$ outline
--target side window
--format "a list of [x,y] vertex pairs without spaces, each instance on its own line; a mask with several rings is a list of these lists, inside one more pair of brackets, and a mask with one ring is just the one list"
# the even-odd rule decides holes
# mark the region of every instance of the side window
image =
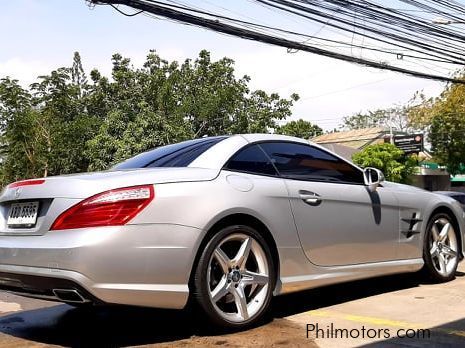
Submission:
[[347,183],[364,184],[363,173],[349,163],[334,156],[329,153],[309,145],[286,142],[266,142],[259,145],[271,159],[281,176],[289,178],[304,180],[325,181]]
[[226,169],[256,174],[274,175],[278,175],[270,159],[266,155],[261,148],[257,145],[252,145],[246,147],[235,154],[231,158],[225,166]]
[[465,196],[463,195],[454,195],[456,196],[451,196],[455,199],[460,203],[463,204],[465,204]]

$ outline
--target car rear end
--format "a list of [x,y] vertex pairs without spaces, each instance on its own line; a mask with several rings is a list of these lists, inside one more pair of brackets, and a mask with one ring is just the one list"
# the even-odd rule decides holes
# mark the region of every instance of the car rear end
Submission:
[[200,229],[179,224],[161,222],[154,218],[154,213],[165,201],[165,190],[157,190],[167,182],[198,181],[212,180],[216,175],[215,171],[190,168],[173,168],[111,172],[47,178],[14,183],[5,188],[0,197],[0,289],[26,296],[72,303],[109,303],[167,308],[183,308],[188,298],[188,280],[195,246],[201,233]]

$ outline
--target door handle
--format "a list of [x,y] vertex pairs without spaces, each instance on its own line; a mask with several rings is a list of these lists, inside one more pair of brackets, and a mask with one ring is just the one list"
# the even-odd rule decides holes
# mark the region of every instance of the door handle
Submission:
[[302,200],[306,203],[312,206],[317,206],[321,204],[322,200],[321,196],[313,192],[305,190],[299,190],[299,195]]

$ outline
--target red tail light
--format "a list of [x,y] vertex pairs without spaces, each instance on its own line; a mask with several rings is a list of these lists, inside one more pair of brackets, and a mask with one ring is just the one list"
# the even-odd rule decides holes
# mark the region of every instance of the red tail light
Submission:
[[51,230],[59,230],[89,227],[110,226],[114,226],[123,225],[127,223],[146,207],[154,198],[154,189],[152,185],[144,185],[118,189],[107,191],[88,198],[67,210],[58,217],[52,225]]
[[34,179],[32,180],[28,180],[18,181],[8,185],[8,188],[15,188],[25,186],[40,185],[46,182],[45,181],[44,179]]

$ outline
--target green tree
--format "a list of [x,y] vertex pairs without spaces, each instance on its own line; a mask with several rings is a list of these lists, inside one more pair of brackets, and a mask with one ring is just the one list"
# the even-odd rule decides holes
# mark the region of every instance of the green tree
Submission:
[[76,52],[73,58],[73,65],[69,68],[63,67],[51,72],[49,75],[39,76],[38,81],[30,86],[34,97],[33,101],[36,108],[40,113],[37,126],[39,134],[39,140],[36,147],[40,149],[42,169],[42,176],[87,171],[90,161],[86,151],[88,141],[95,137],[102,121],[88,110],[90,88],[81,61],[80,55]]
[[[438,98],[430,99],[423,98],[422,102],[417,106],[412,115],[419,122],[429,126],[429,140],[431,144],[431,149],[436,161],[443,165],[447,166],[449,172],[454,175],[463,172],[463,166],[465,162],[465,85],[461,84],[448,84],[444,90]],[[458,76],[465,77],[465,73]]]
[[403,151],[399,149],[394,145],[389,143],[369,145],[361,151],[353,155],[352,158],[353,162],[363,167],[373,167],[382,171],[388,181],[404,183],[410,183],[410,177],[415,173],[418,162],[416,156],[412,155],[405,155]]
[[128,59],[118,55],[113,56],[112,82],[97,71],[91,73],[92,84],[90,96],[92,100],[89,109],[101,114],[102,123],[96,136],[88,142],[87,153],[91,160],[90,169],[97,170],[106,168],[131,156],[154,147],[192,138],[225,134],[256,132],[268,132],[276,128],[278,120],[282,120],[291,115],[290,108],[298,96],[293,94],[290,99],[282,99],[276,93],[268,94],[262,90],[250,91],[248,84],[251,79],[247,76],[237,79],[234,74],[234,62],[226,57],[218,61],[212,61],[209,51],[201,51],[196,60],[187,60],[181,64],[164,60],[151,50],[143,67],[139,69],[134,68]]
[[323,134],[323,130],[319,126],[312,123],[308,121],[302,120],[304,119],[300,119],[295,121],[291,121],[282,126],[276,128],[275,133],[280,134],[298,137],[306,139],[309,139]]
[[270,132],[276,130],[278,122],[287,118],[291,113],[290,108],[299,97],[294,94],[288,99],[281,98],[278,94],[249,89],[250,77],[235,78],[234,61],[225,58],[213,62],[209,52],[203,50],[195,60],[187,60],[181,64],[175,61],[169,63],[151,50],[142,68],[135,68],[128,59],[116,53],[112,58],[112,71],[111,78],[104,76],[97,70],[93,70],[88,80],[79,53],[75,53],[71,67],[61,67],[47,75],[41,76],[28,88],[22,88],[18,81],[7,78],[0,79],[0,170],[2,185],[18,179],[103,169],[136,154],[161,145],[209,135],[255,132]]
[[1,176],[2,182],[28,177],[36,175],[36,169],[38,165],[38,158],[36,151],[35,143],[37,136],[35,125],[38,118],[37,112],[32,108],[32,95],[20,86],[18,81],[7,77],[0,80],[0,116],[1,138]]
[[75,52],[73,58],[73,64],[71,68],[71,77],[73,85],[78,89],[78,94],[81,98],[85,92],[88,88],[87,77],[84,71],[81,59],[79,52]]
[[414,126],[409,117],[409,112],[411,107],[410,103],[402,106],[396,106],[385,109],[378,109],[373,111],[369,111],[365,113],[358,113],[354,115],[345,117],[343,118],[341,128],[347,130],[378,127],[384,128],[388,128],[392,127],[394,130],[401,131],[413,131]]

